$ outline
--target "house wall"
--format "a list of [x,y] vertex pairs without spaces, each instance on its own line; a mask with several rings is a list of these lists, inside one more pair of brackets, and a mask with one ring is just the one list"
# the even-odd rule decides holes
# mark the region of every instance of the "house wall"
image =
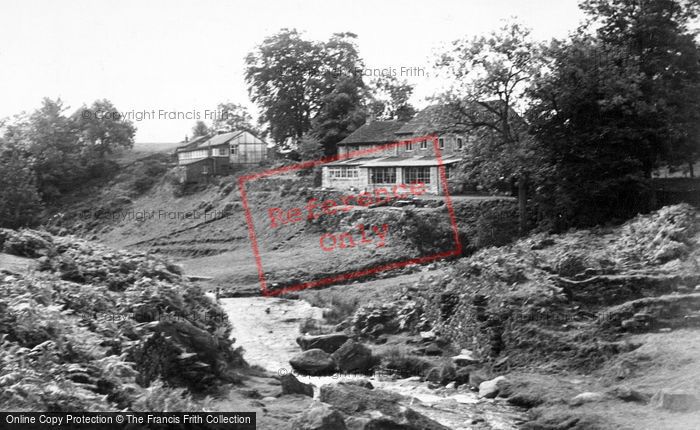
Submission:
[[228,142],[231,149],[230,162],[234,164],[252,164],[259,163],[267,158],[267,145],[261,140],[250,133],[246,132],[245,131]]
[[[440,149],[442,156],[454,155],[463,153],[467,145],[468,140],[466,135],[456,134],[449,134],[438,135],[438,139],[443,139],[444,147]],[[406,144],[398,146],[398,155],[407,157],[430,156],[435,157],[435,152],[433,140],[426,140],[426,149],[421,149],[420,141],[414,141],[411,149],[410,150]],[[462,138],[462,149],[458,149],[458,138]],[[405,140],[409,140],[406,137]]]
[[330,171],[333,166],[322,166],[322,186],[328,188],[332,188],[340,190],[363,189],[368,182],[367,175],[367,169],[358,168],[358,178],[331,178]]
[[[338,154],[343,155],[356,150],[367,150],[380,147],[387,144],[371,144],[355,145],[352,144],[348,145],[338,145]],[[398,147],[393,147],[366,154],[362,156],[370,157],[395,156],[398,154]]]

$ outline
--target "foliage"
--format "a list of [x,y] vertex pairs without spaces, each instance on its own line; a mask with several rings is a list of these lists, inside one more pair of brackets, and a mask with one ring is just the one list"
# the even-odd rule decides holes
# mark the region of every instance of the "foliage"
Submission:
[[[286,146],[288,139],[298,140],[312,127],[312,120],[321,110],[325,103],[333,102],[338,106],[329,108],[319,120],[323,123],[330,121],[344,121],[342,117],[348,115],[355,110],[354,106],[348,106],[348,102],[355,103],[355,92],[365,86],[355,72],[362,64],[354,43],[355,35],[351,33],[336,33],[326,42],[306,41],[298,31],[291,29],[283,29],[278,34],[268,37],[252,52],[246,57],[246,80],[251,98],[263,111],[259,122],[268,124],[269,134],[276,143]],[[326,135],[332,132],[331,145],[336,144],[338,131],[332,130],[337,124],[323,125],[327,131],[322,131],[320,137],[324,140]],[[349,95],[348,101],[343,94]],[[329,95],[329,100],[323,101]]]
[[74,113],[70,119],[76,129],[77,144],[90,153],[97,153],[97,158],[102,159],[105,155],[119,148],[132,148],[136,129],[130,121],[123,119],[116,108],[110,101],[104,99],[93,102],[89,109],[84,106]]
[[42,207],[42,203],[35,184],[35,178],[30,161],[20,155],[17,150],[10,150],[4,154],[0,154],[0,182],[2,186],[0,190],[0,227],[16,228],[22,226],[30,226],[37,221]]
[[[4,410],[74,411],[107,410],[200,410],[207,405],[193,400],[189,392],[213,390],[222,383],[238,381],[234,369],[245,365],[238,350],[232,349],[231,328],[222,310],[195,286],[186,282],[175,265],[138,253],[118,251],[69,237],[54,237],[42,232],[0,230],[0,239],[4,252],[17,252],[33,258],[42,255],[37,273],[6,273],[0,280],[3,296],[0,301],[0,407]],[[151,363],[163,363],[164,356],[177,372],[162,366],[152,367]],[[152,348],[154,338],[160,338],[159,347]]]
[[321,99],[322,106],[312,122],[311,132],[319,141],[323,150],[323,155],[330,156],[337,153],[337,144],[364,123],[366,114],[362,104],[362,83],[355,78],[346,77],[338,80],[332,91]]
[[370,99],[368,103],[371,114],[378,119],[385,120],[389,120],[408,121],[415,115],[416,111],[409,101],[414,88],[405,81],[400,81],[394,76],[389,75],[379,77],[370,83]]
[[209,127],[207,126],[205,122],[200,120],[196,122],[192,129],[192,138],[200,137],[208,135],[210,131]]
[[90,109],[83,107],[71,115],[66,116],[67,109],[60,99],[54,100],[44,98],[41,107],[30,114],[19,115],[5,124],[0,142],[0,148],[19,151],[23,159],[32,161],[30,166],[36,177],[36,187],[43,201],[48,202],[71,190],[76,186],[92,179],[105,176],[114,172],[113,163],[105,159],[105,155],[119,148],[131,148],[135,129],[130,121],[122,119],[113,105],[108,100],[99,100],[93,103]]
[[246,108],[242,105],[230,102],[225,103],[220,103],[217,107],[217,113],[213,125],[214,130],[223,130],[228,131],[245,130],[257,135],[261,135],[252,124],[252,117]]
[[617,49],[625,53],[626,59],[638,69],[638,86],[640,93],[633,113],[638,119],[634,127],[642,147],[637,156],[642,163],[645,176],[650,179],[652,170],[660,162],[673,166],[687,164],[692,174],[692,165],[700,155],[700,47],[696,39],[697,33],[688,27],[700,15],[700,2],[685,0],[585,0],[580,5],[590,18],[587,28],[594,28],[598,39],[603,46]]

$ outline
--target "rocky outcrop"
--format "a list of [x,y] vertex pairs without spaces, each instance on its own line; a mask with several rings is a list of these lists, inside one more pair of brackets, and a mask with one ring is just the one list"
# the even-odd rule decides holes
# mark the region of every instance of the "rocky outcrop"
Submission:
[[290,374],[286,374],[280,377],[280,381],[282,389],[282,394],[299,394],[311,397],[313,397],[314,392],[312,384],[306,384],[299,381],[294,375]]
[[303,374],[317,376],[326,375],[330,375],[334,373],[336,369],[336,364],[329,354],[320,349],[313,349],[302,352],[289,360],[290,364],[294,370]]
[[327,353],[331,354],[340,348],[349,338],[345,333],[332,333],[328,334],[309,336],[301,336],[296,339],[296,341],[303,351],[314,349],[320,349]]
[[486,398],[495,398],[498,394],[500,390],[500,386],[506,382],[506,378],[503,376],[499,376],[495,378],[484,382],[479,384],[479,397]]
[[373,359],[371,350],[364,345],[356,342],[352,340],[348,340],[337,350],[331,356],[337,365],[338,369],[345,372],[356,372],[363,373],[368,371],[373,365]]

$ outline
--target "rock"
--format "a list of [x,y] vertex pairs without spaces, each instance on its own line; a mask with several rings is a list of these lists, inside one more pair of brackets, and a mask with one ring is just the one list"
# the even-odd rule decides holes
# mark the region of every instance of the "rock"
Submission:
[[300,394],[308,396],[313,398],[313,386],[310,384],[306,384],[301,382],[292,374],[284,374],[280,379],[282,390],[282,394]]
[[292,421],[291,426],[291,430],[344,430],[347,428],[343,417],[338,411],[333,409],[328,405],[321,403],[315,403],[303,413]]
[[506,378],[503,376],[499,376],[487,381],[482,382],[479,386],[479,397],[486,398],[494,398],[497,396],[500,389],[498,384],[506,381]]
[[468,382],[470,386],[474,388],[478,388],[482,382],[486,381],[487,380],[487,376],[482,372],[475,372],[473,371],[469,373],[468,378],[469,378]]
[[27,229],[17,231],[7,230],[3,230],[4,241],[3,246],[4,252],[15,255],[34,258],[51,254],[54,250],[53,239],[49,234]]
[[349,338],[346,334],[340,333],[333,333],[331,334],[309,336],[301,336],[296,339],[296,341],[303,351],[311,349],[320,349],[327,353],[331,354],[341,347]]
[[533,393],[520,392],[512,395],[508,397],[507,402],[512,405],[529,409],[541,405],[544,401],[541,396]]
[[347,372],[360,372],[360,373],[368,371],[373,365],[372,351],[364,345],[348,339],[342,346],[331,355],[332,358],[335,362],[340,370]]
[[629,401],[645,403],[649,402],[650,398],[647,394],[641,392],[625,386],[619,386],[613,388],[606,393],[610,395],[618,398],[625,401]]
[[457,386],[463,385],[469,383],[470,374],[473,370],[470,368],[458,368],[456,371],[454,382],[455,382]]
[[578,406],[582,405],[586,403],[598,402],[604,399],[605,395],[599,392],[586,392],[579,394],[572,398],[569,402],[569,406]]
[[460,354],[451,358],[453,363],[457,366],[462,367],[478,363],[479,361],[473,354],[471,351],[464,349],[460,351]]
[[685,391],[681,391],[661,390],[654,395],[651,400],[652,403],[655,407],[676,412],[687,412],[700,410],[700,399],[693,393]]
[[339,383],[344,384],[353,385],[369,389],[374,389],[373,385],[369,380],[365,379],[353,379],[349,380],[346,380]]
[[435,430],[449,430],[449,428],[444,426],[433,420],[407,407],[400,406],[398,413],[387,415],[379,411],[371,411],[369,420],[365,421],[362,429],[367,430]]
[[435,341],[436,337],[437,337],[434,331],[423,331],[425,332],[420,332],[420,336],[423,342],[431,342]]
[[335,363],[329,354],[320,349],[311,349],[295,356],[289,361],[291,366],[297,371],[303,374],[314,375],[330,375],[334,373],[336,369]]
[[386,391],[376,389],[372,390],[354,385],[346,384],[328,384],[320,387],[320,401],[331,405],[346,414],[350,415],[369,410],[378,410],[388,414],[397,412],[398,402],[406,398],[398,394]]
[[377,430],[381,429],[412,430],[447,430],[447,428],[433,420],[411,409],[399,404],[399,402],[407,399],[398,394],[376,389],[370,390],[357,386],[345,384],[330,384],[320,387],[320,400],[331,405],[346,414],[353,416],[352,420],[348,419],[348,424],[352,423],[352,429]]

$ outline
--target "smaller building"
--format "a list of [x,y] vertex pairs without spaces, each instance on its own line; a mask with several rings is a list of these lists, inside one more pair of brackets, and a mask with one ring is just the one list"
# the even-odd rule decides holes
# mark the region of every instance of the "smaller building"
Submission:
[[204,136],[193,139],[185,145],[176,148],[177,162],[181,168],[182,180],[186,182],[204,182],[212,175],[225,175],[230,174],[235,166],[258,164],[267,158],[267,144],[248,130],[241,130],[219,134],[212,136]]

